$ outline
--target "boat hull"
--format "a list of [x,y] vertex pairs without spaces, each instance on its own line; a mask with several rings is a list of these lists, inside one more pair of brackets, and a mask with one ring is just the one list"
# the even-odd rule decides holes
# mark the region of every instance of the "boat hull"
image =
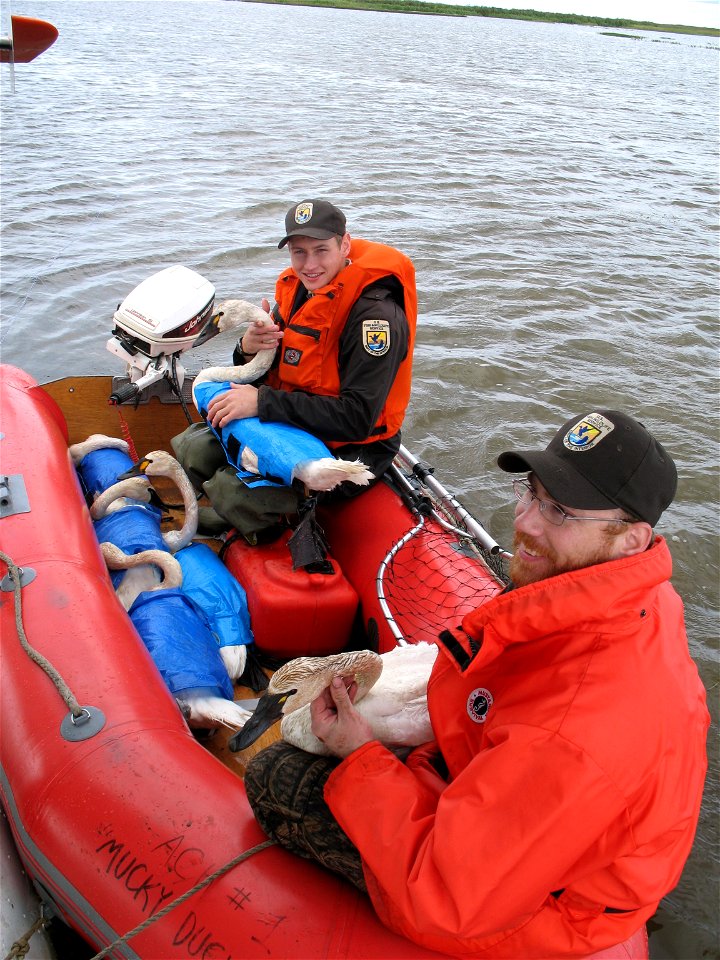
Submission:
[[241,854],[249,857],[114,951],[113,957],[170,958],[341,957],[394,958],[439,956],[392,934],[378,922],[367,899],[343,881],[275,846],[253,852],[265,839],[247,802],[243,783],[194,739],[113,591],[68,452],[64,420],[53,400],[24,373],[4,366],[0,380],[3,432],[0,448],[3,473],[23,480],[29,509],[0,519],[2,550],[23,572],[34,571],[35,578],[21,589],[22,621],[29,643],[56,668],[80,704],[104,715],[102,728],[85,739],[66,739],[69,708],[45,672],[27,655],[18,638],[12,592],[0,593],[3,668],[0,722],[0,796],[25,868],[52,907],[93,946],[100,949],[148,919]]

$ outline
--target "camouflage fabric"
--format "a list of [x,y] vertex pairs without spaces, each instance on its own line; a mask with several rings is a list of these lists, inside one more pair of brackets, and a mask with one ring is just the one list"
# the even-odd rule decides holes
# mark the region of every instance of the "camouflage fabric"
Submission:
[[301,494],[291,487],[263,485],[249,486],[240,480],[234,467],[229,465],[221,444],[205,423],[195,423],[171,440],[173,451],[196,489],[206,494],[216,514],[253,543],[260,537],[277,536],[289,526],[287,517],[295,518]]
[[367,892],[359,853],[337,823],[323,797],[324,784],[332,771],[340,761],[336,758],[320,757],[298,749],[283,741],[278,741],[257,754],[248,765],[245,776],[245,787],[249,801],[258,822],[267,835],[294,854],[316,861],[327,869],[343,876],[362,891]]

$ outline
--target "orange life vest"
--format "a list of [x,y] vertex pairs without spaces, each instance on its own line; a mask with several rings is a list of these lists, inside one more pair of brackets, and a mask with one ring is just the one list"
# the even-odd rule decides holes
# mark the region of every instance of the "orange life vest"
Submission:
[[[277,305],[273,313],[284,325],[280,362],[268,375],[267,382],[272,387],[289,391],[298,390],[325,396],[339,396],[341,388],[338,357],[340,339],[351,310],[364,289],[383,277],[394,276],[401,282],[404,294],[404,310],[408,324],[408,351],[401,364],[378,420],[368,437],[353,438],[353,443],[370,443],[381,437],[388,438],[397,433],[401,426],[410,397],[412,360],[417,318],[417,298],[414,266],[407,256],[390,246],[361,239],[352,239],[350,251],[350,261],[336,276],[330,284],[311,293],[306,301],[288,322],[300,281],[291,267],[278,277],[275,294]],[[330,447],[339,446],[346,441],[326,441]]]

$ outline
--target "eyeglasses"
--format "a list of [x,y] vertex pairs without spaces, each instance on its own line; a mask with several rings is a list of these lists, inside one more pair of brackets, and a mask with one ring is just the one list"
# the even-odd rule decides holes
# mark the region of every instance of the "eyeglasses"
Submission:
[[630,521],[618,518],[606,518],[578,517],[569,515],[558,505],[550,501],[542,499],[536,496],[529,481],[524,479],[513,479],[512,483],[514,495],[521,504],[528,505],[536,501],[541,514],[546,521],[556,526],[560,526],[566,521],[584,521],[630,523]]

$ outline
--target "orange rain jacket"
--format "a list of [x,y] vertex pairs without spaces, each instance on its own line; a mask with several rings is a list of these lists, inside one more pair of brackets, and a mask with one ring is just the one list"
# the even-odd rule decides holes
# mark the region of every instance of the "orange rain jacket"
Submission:
[[681,601],[669,583],[672,559],[662,537],[647,552],[564,574],[501,594],[464,618],[463,629],[444,634],[428,689],[429,709],[440,752],[450,774],[443,780],[431,765],[433,746],[418,748],[404,764],[377,742],[364,745],[340,764],[329,779],[324,792],[333,814],[362,855],[369,892],[379,916],[388,926],[420,944],[451,955],[500,958],[583,957],[629,938],[655,911],[660,899],[676,885],[693,842],[706,768],[705,738],[709,721],[702,684],[688,651]]

